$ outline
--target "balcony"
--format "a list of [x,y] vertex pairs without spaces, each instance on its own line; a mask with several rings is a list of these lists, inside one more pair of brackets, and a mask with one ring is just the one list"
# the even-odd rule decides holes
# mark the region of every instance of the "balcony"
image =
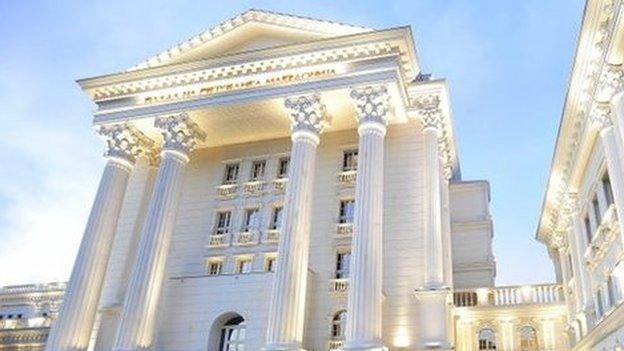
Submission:
[[277,228],[272,228],[267,230],[264,236],[263,242],[268,243],[277,243],[279,240],[279,229]]
[[255,230],[243,230],[235,235],[233,245],[238,246],[246,246],[258,244],[260,234],[259,231]]
[[229,233],[223,233],[215,232],[214,234],[210,235],[208,242],[208,247],[213,248],[224,247],[229,246]]
[[330,340],[329,343],[329,350],[331,351],[338,350],[344,346],[344,340]]
[[285,192],[287,184],[288,184],[288,178],[278,178],[273,181],[273,190],[277,193],[281,193]]
[[265,182],[260,180],[256,180],[254,181],[250,181],[244,184],[244,187],[245,195],[252,196],[254,196],[262,194],[264,189],[265,183]]
[[338,181],[341,185],[346,186],[354,186],[356,182],[357,174],[357,170],[345,170],[347,171],[343,171],[338,174]]
[[349,284],[349,279],[347,278],[337,278],[335,279],[331,279],[329,288],[330,292],[335,294],[342,295],[346,294],[348,292]]
[[345,223],[338,223],[337,226],[337,237],[348,237],[352,236],[353,232],[353,223],[351,222],[347,222]]
[[220,197],[225,198],[230,198],[236,195],[236,193],[238,189],[238,184],[234,183],[228,183],[217,186],[217,192]]
[[485,288],[480,288],[454,291],[453,301],[456,307],[471,307],[494,306],[516,306],[530,304],[555,304],[564,303],[564,293],[562,285],[552,284],[547,284],[543,285],[518,286]]

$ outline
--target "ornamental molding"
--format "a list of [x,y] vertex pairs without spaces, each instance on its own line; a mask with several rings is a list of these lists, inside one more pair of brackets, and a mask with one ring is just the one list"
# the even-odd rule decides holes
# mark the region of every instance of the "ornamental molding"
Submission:
[[119,124],[99,126],[97,131],[105,140],[108,148],[103,156],[111,158],[119,158],[131,163],[135,162],[137,157],[145,155],[149,158],[155,143],[130,123],[124,122]]
[[319,135],[330,122],[326,112],[325,106],[322,102],[319,94],[315,93],[313,94],[303,95],[287,98],[284,101],[284,106],[292,123],[291,128],[291,132],[300,131],[308,131]]
[[160,130],[163,137],[163,150],[175,151],[183,154],[187,156],[197,147],[198,142],[205,141],[206,135],[194,121],[189,117],[187,113],[183,113],[176,115],[156,118],[153,125]]
[[593,103],[591,111],[589,114],[589,120],[591,125],[596,127],[600,130],[610,127],[612,125],[611,112],[611,108],[609,103]]
[[596,100],[602,102],[610,102],[613,97],[624,89],[624,71],[621,65],[606,64],[602,71],[598,85],[597,89]]
[[378,86],[367,86],[359,88],[352,88],[350,95],[356,107],[356,117],[360,125],[368,123],[377,123],[386,126],[388,122],[390,104],[388,91],[386,85],[380,85]]

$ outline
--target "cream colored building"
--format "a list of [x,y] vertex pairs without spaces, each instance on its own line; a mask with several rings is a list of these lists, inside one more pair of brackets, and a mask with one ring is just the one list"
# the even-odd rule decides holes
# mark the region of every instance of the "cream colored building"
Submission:
[[[47,351],[176,350],[238,351],[240,350],[569,350],[569,330],[578,319],[569,313],[586,310],[563,293],[577,288],[575,281],[562,274],[559,284],[494,287],[496,267],[492,251],[493,223],[489,212],[490,193],[487,181],[462,180],[452,123],[450,92],[444,79],[422,73],[410,26],[378,30],[252,9],[122,72],[81,80],[78,83],[95,103],[94,126],[106,142],[106,164],[66,293],[66,299],[47,343]],[[587,144],[570,143],[576,131],[561,134],[538,238],[548,244],[556,259],[570,250],[557,222],[560,186],[568,185],[558,177],[564,174],[570,145],[587,146],[597,133],[587,133]],[[602,13],[604,6],[590,3],[583,34],[595,41],[596,33],[609,32],[617,22],[613,15],[607,26],[591,12]],[[614,191],[615,205],[605,209],[605,221],[614,221],[617,201],[623,201],[624,184]],[[575,128],[576,107],[565,106],[564,122]],[[601,257],[615,265],[616,253],[605,252]],[[608,312],[618,327],[623,324],[616,312]],[[619,235],[596,235],[619,243]],[[584,80],[571,88],[587,92]],[[596,61],[592,50],[581,64]],[[619,133],[602,133],[621,143]],[[591,148],[579,154],[588,159]],[[584,67],[574,77],[585,77]],[[586,319],[579,320],[587,334]]]

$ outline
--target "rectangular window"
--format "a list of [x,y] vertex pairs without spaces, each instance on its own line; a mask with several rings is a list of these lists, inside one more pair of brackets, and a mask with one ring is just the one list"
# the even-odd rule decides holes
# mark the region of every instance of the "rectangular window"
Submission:
[[222,261],[220,260],[216,260],[214,261],[209,261],[208,263],[207,272],[208,270],[208,275],[217,275],[221,274],[222,268]]
[[264,160],[260,160],[258,161],[254,161],[252,164],[251,170],[250,181],[256,181],[261,180],[264,178],[266,165],[266,161]]
[[338,252],[336,258],[336,268],[335,277],[338,279],[348,278],[350,269],[350,259],[351,253],[348,251],[344,252]]
[[277,177],[278,179],[287,178],[288,176],[289,167],[289,163],[290,159],[287,157],[283,157],[285,158],[280,158],[278,166],[278,170]]
[[568,271],[571,279],[574,275],[573,264],[571,255],[569,254],[567,254],[568,267]]
[[276,257],[274,256],[267,256],[265,260],[265,271],[268,272],[275,272],[276,264]]
[[341,200],[340,205],[340,212],[339,223],[353,223],[354,216],[355,202],[352,198],[348,200]]
[[598,318],[602,317],[605,311],[604,308],[604,303],[601,289],[598,289],[596,293],[597,309],[597,314]]
[[250,208],[245,210],[245,217],[243,226],[242,231],[245,232],[249,231],[256,230],[260,227],[260,212],[258,208]]
[[594,217],[596,225],[597,226],[599,226],[601,222],[602,218],[602,217],[597,196],[595,194],[592,200],[592,205]]
[[357,170],[358,160],[358,151],[356,150],[351,150],[349,151],[345,151],[343,155],[343,171],[353,171]]
[[246,257],[242,258],[238,258],[236,261],[236,273],[239,274],[247,274],[251,272],[252,268],[252,259],[249,257]]
[[614,201],[613,190],[611,184],[609,174],[605,172],[602,178],[602,182],[606,203],[607,201],[607,206],[613,205]]
[[588,214],[586,214],[584,218],[585,233],[586,235],[588,245],[590,243],[591,243],[593,235],[590,219]]
[[273,211],[271,219],[271,224],[270,229],[276,230],[281,228],[283,217],[283,207],[281,206],[274,206]]
[[227,164],[225,167],[225,172],[223,182],[223,184],[234,184],[237,182],[239,169],[239,165],[238,163],[234,163],[232,164]]
[[617,285],[618,283],[617,278],[612,275],[611,274],[608,278],[607,283],[609,302],[609,307],[613,306],[618,303],[619,297],[619,293]]
[[231,211],[222,211],[217,213],[217,222],[214,235],[215,234],[228,234],[230,230],[231,216]]

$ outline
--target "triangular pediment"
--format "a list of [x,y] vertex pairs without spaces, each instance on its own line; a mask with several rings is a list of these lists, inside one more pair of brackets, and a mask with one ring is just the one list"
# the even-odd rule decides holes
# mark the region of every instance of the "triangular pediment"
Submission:
[[313,41],[334,37],[372,31],[370,29],[332,22],[259,10],[249,10],[214,27],[138,64],[129,70],[136,70],[174,64],[186,63],[239,53]]

